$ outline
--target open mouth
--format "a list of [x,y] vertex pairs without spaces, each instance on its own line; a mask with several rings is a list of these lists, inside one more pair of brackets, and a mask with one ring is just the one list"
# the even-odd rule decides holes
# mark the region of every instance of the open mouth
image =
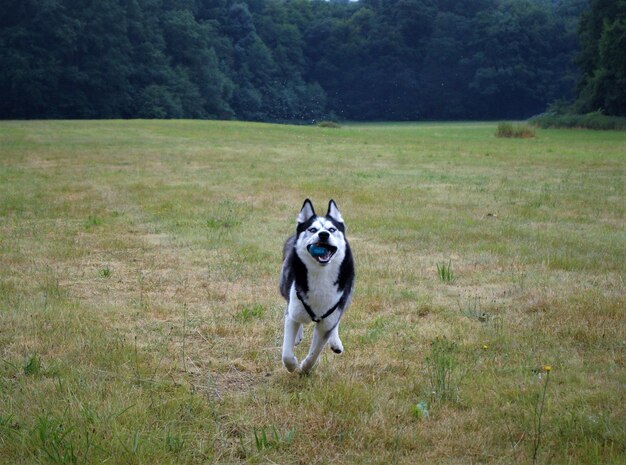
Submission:
[[329,244],[321,243],[315,243],[317,244],[312,244],[307,247],[308,251],[312,257],[316,259],[320,264],[326,264],[330,261],[337,250],[337,248]]

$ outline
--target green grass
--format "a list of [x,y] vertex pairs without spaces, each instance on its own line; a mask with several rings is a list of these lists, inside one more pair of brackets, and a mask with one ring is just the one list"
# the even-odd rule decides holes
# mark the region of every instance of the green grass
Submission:
[[[496,123],[345,124],[339,129],[229,122],[181,121],[0,121],[0,463],[252,463],[615,464],[625,462],[626,249],[624,243],[626,144],[623,133],[537,129],[534,139],[495,138]],[[334,197],[346,220],[358,272],[354,302],[342,321],[343,355],[324,351],[312,376],[288,375],[280,361],[284,304],[278,292],[282,241],[293,231],[296,214],[306,196],[319,208]],[[301,358],[310,341],[310,327],[298,354]],[[540,367],[551,365],[549,385]]]

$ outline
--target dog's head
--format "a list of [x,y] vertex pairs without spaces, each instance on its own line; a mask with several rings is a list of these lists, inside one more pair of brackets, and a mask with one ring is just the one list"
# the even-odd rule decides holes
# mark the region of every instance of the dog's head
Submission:
[[346,243],[344,222],[340,212],[334,200],[330,200],[327,214],[323,216],[317,216],[310,200],[306,199],[298,216],[297,220],[296,241],[295,245],[297,254],[303,262],[326,266],[335,260],[340,264],[345,255]]

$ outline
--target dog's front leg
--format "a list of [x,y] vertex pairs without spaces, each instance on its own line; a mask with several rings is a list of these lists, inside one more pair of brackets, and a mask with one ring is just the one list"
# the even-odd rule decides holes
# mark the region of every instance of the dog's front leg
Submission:
[[331,331],[329,338],[328,343],[332,351],[337,354],[341,354],[343,351],[343,346],[338,333],[339,327],[338,323]]
[[328,334],[325,330],[323,324],[317,323],[314,328],[312,342],[307,357],[303,361],[300,368],[303,373],[308,373],[315,365],[320,354],[328,339]]
[[298,361],[294,354],[294,347],[297,335],[302,325],[290,318],[288,311],[285,315],[284,336],[282,351],[282,360],[284,365],[289,372],[295,371],[298,366]]

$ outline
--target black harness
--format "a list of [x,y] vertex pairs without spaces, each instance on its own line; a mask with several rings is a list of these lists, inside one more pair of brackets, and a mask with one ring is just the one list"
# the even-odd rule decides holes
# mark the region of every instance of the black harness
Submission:
[[328,311],[318,318],[311,308],[304,300],[298,290],[296,290],[296,295],[298,299],[302,304],[306,311],[309,315],[313,322],[318,323],[329,316],[340,306],[344,299],[345,291],[341,296],[335,305],[328,310]]

